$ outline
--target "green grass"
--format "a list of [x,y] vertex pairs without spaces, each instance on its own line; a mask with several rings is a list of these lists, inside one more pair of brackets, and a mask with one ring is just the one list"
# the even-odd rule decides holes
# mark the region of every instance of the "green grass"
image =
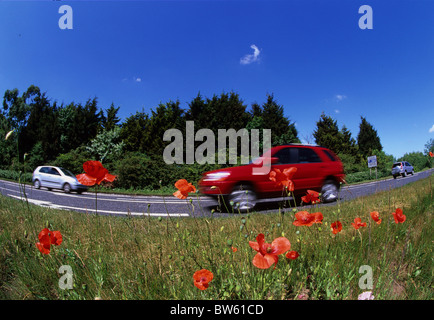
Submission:
[[[287,213],[235,215],[227,218],[153,218],[148,216],[138,217],[111,217],[50,209],[31,205],[5,197],[0,197],[0,299],[86,299],[186,299],[297,299],[302,295],[309,299],[355,299],[365,290],[359,289],[359,266],[368,265],[373,269],[373,293],[376,299],[406,299],[433,300],[432,263],[433,224],[432,215],[434,207],[431,177],[392,190],[322,208],[310,207],[309,212],[321,211],[324,216],[323,225],[315,224],[311,227],[297,227],[292,224],[294,213]],[[258,233],[264,233],[267,243],[280,236],[288,237],[292,249],[301,253],[297,260],[289,260],[281,255],[275,269],[259,270],[251,263],[256,251],[250,248],[248,241],[254,241]],[[63,234],[63,243],[59,246],[53,246],[50,255],[42,255],[35,246],[40,231],[46,226]],[[193,285],[193,273],[204,267],[215,274],[207,290],[201,291]],[[68,264],[73,270],[74,287],[70,290],[59,289],[59,267]],[[402,224],[395,224],[391,214],[397,207],[402,208],[408,219]],[[344,230],[336,235],[331,234],[330,224],[337,220],[342,222]],[[369,225],[356,232],[351,225],[356,216]],[[379,226],[371,220],[369,213],[375,210],[380,212],[382,222]],[[186,201],[186,211],[201,212],[201,208]],[[233,253],[231,246],[239,250]]]

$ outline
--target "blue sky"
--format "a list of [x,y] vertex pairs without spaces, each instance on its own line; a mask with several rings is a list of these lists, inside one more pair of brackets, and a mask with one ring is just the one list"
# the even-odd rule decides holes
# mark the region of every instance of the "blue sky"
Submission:
[[[162,102],[179,99],[183,108],[200,92],[205,97],[232,91],[238,93],[248,107],[254,102],[264,103],[267,93],[273,93],[278,103],[284,106],[286,116],[296,123],[300,138],[313,141],[311,135],[322,112],[337,120],[339,127],[346,126],[356,138],[362,115],[376,128],[386,153],[399,157],[407,152],[423,151],[425,142],[434,137],[434,1],[425,0],[389,1],[362,1],[346,0],[324,1],[286,1],[0,1],[0,94],[9,89],[18,88],[22,93],[32,84],[39,86],[48,96],[59,103],[85,103],[87,99],[97,97],[101,108],[108,108],[112,102],[119,107],[122,120],[142,108],[148,112]],[[73,30],[61,30],[57,24],[62,15],[57,12],[64,3],[73,8]],[[373,29],[359,29],[360,16],[359,7],[366,4],[373,9]]]

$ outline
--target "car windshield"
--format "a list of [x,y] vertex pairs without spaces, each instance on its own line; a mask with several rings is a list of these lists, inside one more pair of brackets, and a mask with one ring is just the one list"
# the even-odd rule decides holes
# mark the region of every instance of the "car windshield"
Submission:
[[69,170],[62,168],[59,169],[64,173],[64,174],[68,176],[76,178],[74,177],[76,176],[69,171]]

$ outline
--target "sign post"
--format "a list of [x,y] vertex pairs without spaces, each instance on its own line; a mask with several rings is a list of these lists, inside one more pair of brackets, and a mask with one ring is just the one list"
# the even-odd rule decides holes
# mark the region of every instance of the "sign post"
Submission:
[[371,168],[375,167],[376,180],[377,178],[377,159],[375,155],[373,156],[371,156],[367,158],[368,160],[368,166],[370,170],[370,178],[371,176]]

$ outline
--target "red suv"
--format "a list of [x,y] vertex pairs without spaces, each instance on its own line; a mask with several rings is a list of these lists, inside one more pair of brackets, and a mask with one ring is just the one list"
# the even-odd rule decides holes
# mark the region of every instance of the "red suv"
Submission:
[[259,198],[265,198],[282,197],[282,186],[278,186],[269,178],[269,174],[253,174],[253,168],[263,166],[264,159],[269,157],[271,164],[271,169],[278,169],[282,171],[287,168],[296,167],[297,171],[292,178],[294,185],[294,196],[304,195],[308,189],[321,192],[322,202],[337,200],[340,183],[344,181],[345,176],[342,163],[338,157],[330,150],[320,146],[292,144],[273,147],[260,157],[247,165],[225,168],[204,173],[199,183],[199,191],[203,194],[215,197],[222,196],[226,203],[233,203],[233,208],[237,211],[248,211],[254,208]]

